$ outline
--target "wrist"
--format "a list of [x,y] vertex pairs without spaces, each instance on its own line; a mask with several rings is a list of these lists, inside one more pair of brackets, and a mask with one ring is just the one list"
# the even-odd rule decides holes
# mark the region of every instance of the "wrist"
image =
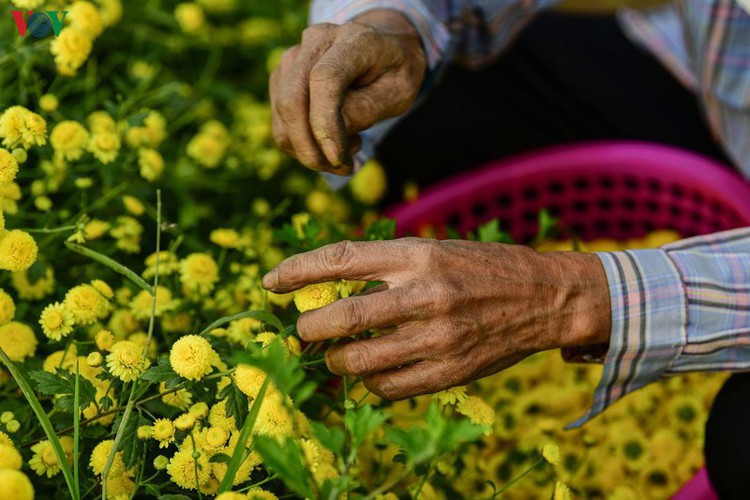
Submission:
[[608,344],[611,328],[611,306],[608,282],[604,268],[597,255],[574,252],[551,252],[542,256],[548,260],[556,279],[560,284],[558,303],[560,308],[559,315],[560,322],[558,326],[559,330],[553,348],[580,347]]

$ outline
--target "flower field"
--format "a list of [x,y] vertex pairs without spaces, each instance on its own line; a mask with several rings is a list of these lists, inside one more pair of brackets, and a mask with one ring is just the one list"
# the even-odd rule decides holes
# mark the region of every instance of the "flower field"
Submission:
[[[0,0],[0,442],[0,496],[21,500],[62,498],[263,499],[288,498],[612,498],[616,499],[667,498],[702,465],[703,422],[723,376],[693,375],[666,380],[630,396],[578,431],[563,431],[563,427],[585,412],[602,367],[565,364],[557,352],[539,354],[502,373],[466,387],[396,403],[375,399],[356,378],[340,380],[325,369],[323,345],[304,345],[295,334],[299,313],[360,292],[371,284],[344,281],[310,286],[292,295],[275,295],[262,290],[260,277],[287,256],[346,239],[393,238],[394,224],[372,210],[386,188],[382,167],[371,161],[338,193],[272,146],[266,81],[285,47],[295,44],[307,20],[302,0],[90,1]],[[663,231],[639,241],[582,243],[586,251],[657,246],[678,237]],[[58,34],[54,28],[63,20],[21,15],[21,25],[11,11],[68,11]],[[539,250],[573,249],[577,243],[545,241]],[[496,242],[497,231],[479,230],[477,239]]]

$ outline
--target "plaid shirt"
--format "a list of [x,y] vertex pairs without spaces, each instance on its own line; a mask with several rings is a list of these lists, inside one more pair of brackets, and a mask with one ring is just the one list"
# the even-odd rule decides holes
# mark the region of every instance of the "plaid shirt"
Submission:
[[[607,274],[612,304],[612,329],[602,377],[589,412],[570,426],[580,426],[623,396],[662,377],[691,371],[750,370],[750,227],[681,241],[659,249],[598,253]],[[621,10],[620,23],[632,41],[648,49],[686,86],[697,94],[712,132],[744,175],[750,179],[750,15],[734,0],[678,0],[666,6],[645,11]],[[433,76],[446,63],[454,60],[472,67],[480,67],[499,55],[538,11],[557,2],[553,0],[313,0],[310,23],[326,22],[343,23],[373,9],[394,9],[406,15],[419,31]],[[363,133],[363,147],[355,160],[360,164],[372,156],[376,144],[398,119],[386,120]]]

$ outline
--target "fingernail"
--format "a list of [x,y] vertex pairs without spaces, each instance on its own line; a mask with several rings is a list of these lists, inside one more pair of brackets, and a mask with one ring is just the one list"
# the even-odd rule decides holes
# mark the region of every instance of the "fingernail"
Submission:
[[278,282],[278,272],[275,268],[263,276],[262,281],[262,285],[264,289],[270,290],[275,287]]
[[331,139],[324,139],[321,144],[322,148],[332,167],[336,169],[340,168],[342,165],[339,148],[337,144]]

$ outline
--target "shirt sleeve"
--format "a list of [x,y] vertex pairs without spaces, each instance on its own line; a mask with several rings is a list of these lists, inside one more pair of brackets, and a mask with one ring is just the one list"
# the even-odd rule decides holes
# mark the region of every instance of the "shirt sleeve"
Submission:
[[750,227],[683,240],[654,250],[640,250],[597,254],[604,266],[609,285],[612,308],[612,328],[601,381],[595,391],[593,404],[588,413],[568,427],[579,427],[625,395],[663,377],[694,371],[744,371],[750,369]]
[[[319,0],[313,0],[310,11],[309,24],[326,23],[342,24],[373,10],[386,9],[398,11],[408,18],[418,31],[427,57],[429,71],[422,97],[437,80],[445,64],[456,59],[469,66],[478,67],[490,61],[504,50],[535,13],[560,0]],[[363,144],[360,151],[354,158],[356,170],[374,155],[376,146],[400,118],[393,118],[379,123],[361,134]],[[328,180],[335,187],[347,182],[340,177],[329,175]]]

